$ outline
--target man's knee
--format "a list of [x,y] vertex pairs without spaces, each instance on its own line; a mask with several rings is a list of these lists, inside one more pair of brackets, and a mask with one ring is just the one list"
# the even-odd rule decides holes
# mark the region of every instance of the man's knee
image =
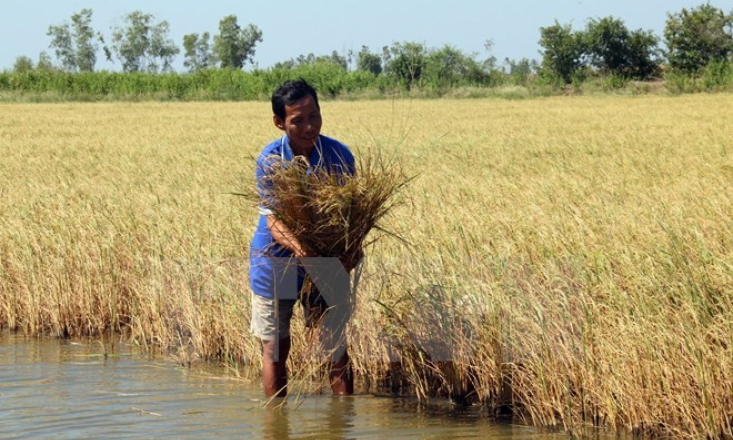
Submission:
[[261,340],[262,349],[263,362],[278,363],[285,363],[289,354],[290,346],[290,337],[278,340]]
[[252,293],[251,298],[251,314],[250,327],[253,335],[257,337],[262,341],[272,341],[290,337],[290,323],[293,312],[293,307],[296,301],[294,300],[278,300],[271,298],[266,298]]

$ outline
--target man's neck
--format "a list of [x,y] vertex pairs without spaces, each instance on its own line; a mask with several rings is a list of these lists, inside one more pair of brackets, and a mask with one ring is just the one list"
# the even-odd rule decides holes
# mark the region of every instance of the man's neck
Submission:
[[313,150],[315,146],[313,145],[308,146],[310,147],[304,148],[300,148],[296,146],[291,145],[291,151],[292,149],[294,155],[296,156],[300,155],[302,156],[309,157]]
[[291,150],[295,156],[299,155],[304,156],[307,158],[309,158],[316,145],[315,144],[311,144],[304,147],[301,147],[291,144],[290,145]]

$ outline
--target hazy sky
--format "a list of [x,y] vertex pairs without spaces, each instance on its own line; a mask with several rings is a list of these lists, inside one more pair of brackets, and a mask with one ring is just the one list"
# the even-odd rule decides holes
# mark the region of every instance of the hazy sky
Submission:
[[[263,42],[256,47],[255,60],[262,68],[304,53],[328,54],[333,50],[344,52],[349,49],[357,51],[365,44],[376,52],[395,41],[418,41],[434,47],[450,44],[468,53],[476,52],[485,59],[484,42],[488,39],[494,40],[494,55],[500,58],[538,58],[539,27],[552,24],[555,19],[578,28],[584,27],[588,18],[612,15],[623,19],[630,29],[650,29],[660,36],[668,13],[702,4],[705,0],[625,0],[601,1],[579,0],[511,0],[507,1],[471,0],[313,0],[305,1],[277,0],[250,2],[227,0],[191,1],[184,0],[3,0],[0,18],[0,69],[10,69],[18,56],[25,55],[35,60],[43,49],[54,55],[48,47],[50,39],[46,34],[49,25],[69,21],[72,14],[84,8],[93,8],[93,27],[109,37],[111,27],[121,23],[122,15],[140,9],[170,23],[171,36],[181,48],[183,35],[194,32],[217,32],[219,19],[230,14],[237,14],[240,24],[254,23],[263,31]],[[712,4],[727,11],[733,9],[733,0],[711,0]],[[119,63],[112,65],[99,61],[96,69],[120,69]],[[183,56],[178,55],[175,65],[181,70]]]

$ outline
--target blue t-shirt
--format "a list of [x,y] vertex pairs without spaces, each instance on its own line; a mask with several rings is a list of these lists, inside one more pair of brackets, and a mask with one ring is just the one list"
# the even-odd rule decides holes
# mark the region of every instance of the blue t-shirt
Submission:
[[[250,248],[250,285],[255,294],[272,299],[276,292],[279,299],[296,299],[302,285],[303,279],[303,270],[299,266],[291,251],[275,242],[267,225],[266,217],[273,213],[260,204],[260,215],[258,225],[253,236]],[[320,134],[317,144],[310,155],[309,160],[311,168],[324,168],[333,173],[354,175],[355,169],[355,159],[349,148],[337,140]],[[266,146],[256,160],[256,174],[258,191],[262,194],[263,181],[268,172],[268,165],[273,160],[291,161],[294,155],[288,141],[288,136],[283,137]]]

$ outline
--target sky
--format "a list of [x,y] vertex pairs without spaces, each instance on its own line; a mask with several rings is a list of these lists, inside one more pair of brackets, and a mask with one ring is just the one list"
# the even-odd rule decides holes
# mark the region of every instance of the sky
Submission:
[[[0,70],[10,69],[18,56],[26,55],[36,61],[41,51],[46,51],[54,58],[53,50],[48,47],[50,40],[46,33],[49,26],[69,22],[72,14],[86,8],[93,9],[93,27],[110,39],[111,28],[121,25],[124,14],[137,10],[153,14],[158,21],[165,20],[170,24],[171,36],[180,48],[184,34],[207,32],[217,34],[219,19],[234,13],[242,26],[251,23],[263,30],[263,41],[256,48],[254,60],[261,69],[305,53],[329,54],[334,50],[344,53],[350,49],[358,52],[363,45],[380,54],[381,48],[394,42],[414,41],[423,43],[429,47],[453,46],[467,53],[476,53],[481,60],[487,58],[484,41],[493,40],[493,54],[500,62],[506,58],[540,58],[538,42],[540,27],[551,25],[556,20],[563,24],[570,23],[577,29],[583,28],[589,18],[612,16],[623,19],[628,28],[651,30],[661,37],[668,12],[675,12],[702,4],[706,0],[512,0],[499,2],[491,0],[314,0],[305,1],[279,0],[249,2],[230,0],[193,1],[187,0],[4,0],[0,18]],[[96,69],[120,70],[120,63],[108,64],[100,51]],[[733,0],[710,0],[711,4],[727,11],[733,10]],[[182,71],[183,55],[179,54],[174,66]]]

